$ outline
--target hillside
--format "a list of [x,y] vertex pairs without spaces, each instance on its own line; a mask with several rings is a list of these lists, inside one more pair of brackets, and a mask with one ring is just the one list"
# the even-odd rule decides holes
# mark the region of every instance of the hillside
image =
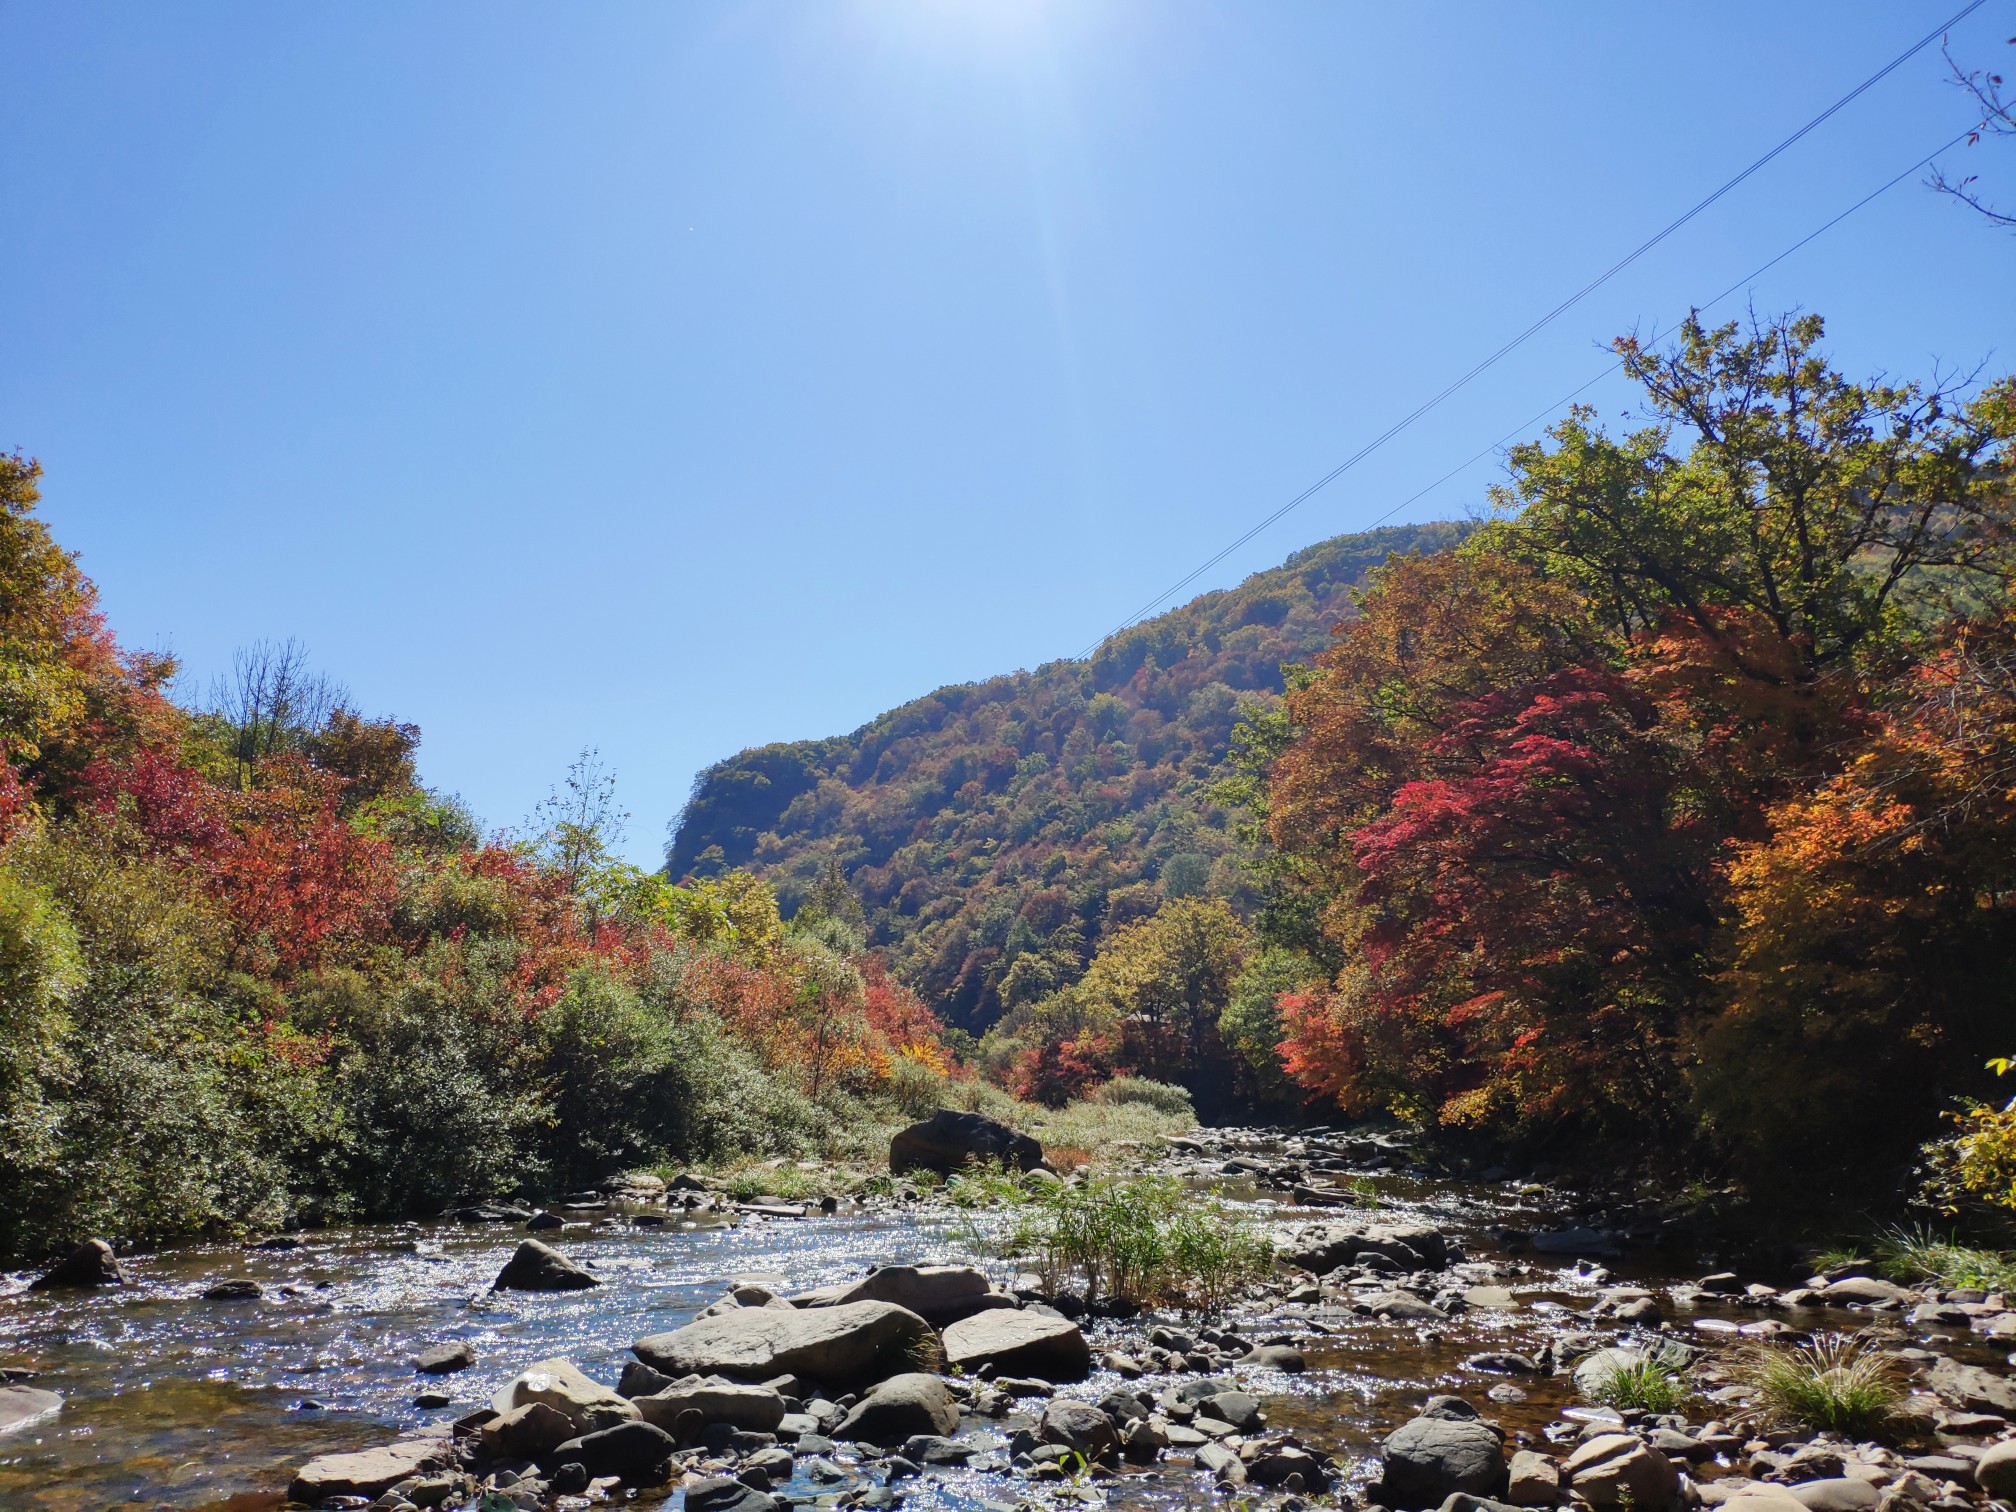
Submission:
[[837,864],[866,908],[871,943],[954,1025],[978,1033],[1005,1010],[1075,979],[1105,930],[1153,912],[1164,897],[1203,893],[1238,896],[1244,887],[1240,840],[1209,796],[1243,702],[1280,695],[1283,664],[1304,661],[1328,643],[1330,627],[1353,612],[1351,589],[1391,553],[1438,552],[1462,537],[1465,526],[1437,522],[1342,536],[1309,547],[1228,591],[1211,593],[1113,637],[1093,656],[940,690],[884,714],[850,735],[753,748],[702,772],[668,848],[667,874],[675,879],[746,867],[772,882],[789,911]]

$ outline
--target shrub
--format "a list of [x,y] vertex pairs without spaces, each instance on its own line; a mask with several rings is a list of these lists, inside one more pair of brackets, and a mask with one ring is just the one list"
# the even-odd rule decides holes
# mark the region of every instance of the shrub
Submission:
[[1756,1392],[1759,1409],[1771,1419],[1857,1436],[1866,1435],[1882,1422],[1902,1396],[1893,1363],[1869,1350],[1861,1341],[1837,1335],[1823,1337],[1791,1349],[1756,1346],[1738,1357],[1738,1376]]

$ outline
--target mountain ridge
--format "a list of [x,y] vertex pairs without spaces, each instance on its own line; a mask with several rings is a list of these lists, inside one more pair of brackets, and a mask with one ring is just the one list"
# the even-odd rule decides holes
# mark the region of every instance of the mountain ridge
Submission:
[[933,690],[840,735],[751,747],[702,771],[667,843],[666,874],[675,880],[743,868],[769,880],[790,912],[837,870],[861,901],[868,940],[955,1027],[979,1033],[1009,1007],[1074,980],[1107,930],[1153,912],[1163,898],[1206,892],[1242,899],[1244,846],[1210,795],[1241,712],[1280,695],[1287,666],[1327,645],[1333,626],[1353,613],[1352,592],[1387,556],[1444,551],[1468,533],[1466,523],[1432,522],[1330,537],[1229,588],[1212,591],[1109,637],[1093,655]]

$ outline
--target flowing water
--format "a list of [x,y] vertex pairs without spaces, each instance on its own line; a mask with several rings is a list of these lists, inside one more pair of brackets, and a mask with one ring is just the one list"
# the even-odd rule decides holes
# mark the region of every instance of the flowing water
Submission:
[[[857,1276],[871,1263],[972,1259],[969,1221],[947,1210],[894,1207],[792,1221],[585,1227],[542,1236],[604,1278],[599,1289],[565,1294],[492,1294],[487,1287],[521,1236],[514,1228],[443,1225],[357,1228],[311,1234],[292,1252],[190,1246],[127,1260],[130,1286],[96,1293],[29,1293],[22,1275],[0,1297],[0,1364],[65,1397],[60,1413],[0,1438],[0,1507],[44,1512],[173,1507],[253,1511],[281,1506],[292,1469],[312,1454],[388,1440],[398,1429],[471,1411],[520,1368],[541,1357],[566,1354],[594,1378],[614,1382],[634,1338],[678,1327],[740,1278],[797,1291]],[[1563,1379],[1480,1377],[1460,1364],[1481,1349],[1537,1349],[1568,1308],[1587,1308],[1598,1281],[1567,1262],[1496,1254],[1487,1234],[1495,1225],[1535,1221],[1508,1187],[1399,1177],[1382,1180],[1383,1217],[1421,1218],[1463,1238],[1470,1256],[1528,1268],[1507,1277],[1516,1305],[1476,1310],[1432,1331],[1353,1317],[1345,1310],[1288,1305],[1238,1324],[1249,1337],[1297,1334],[1312,1367],[1301,1376],[1241,1369],[1249,1388],[1266,1397],[1270,1420],[1345,1461],[1359,1460],[1431,1390],[1462,1386],[1475,1401],[1497,1385],[1490,1409],[1509,1429],[1539,1430],[1570,1402]],[[911,1507],[965,1507],[1015,1498],[1027,1485],[972,1471],[907,1483]],[[1114,1501],[1217,1502],[1203,1479],[1174,1467],[1107,1493]],[[449,1378],[416,1378],[408,1361],[421,1346],[463,1338],[474,1344],[479,1365]],[[266,1292],[260,1300],[205,1301],[203,1288],[230,1278],[256,1280]],[[418,1384],[451,1392],[455,1405],[427,1412],[412,1405]],[[1120,1383],[1104,1373],[1069,1392],[1094,1397]],[[1275,1208],[1261,1210],[1301,1221],[1339,1215]],[[1638,1266],[1632,1278],[1653,1283],[1679,1275]],[[1095,1354],[1119,1324],[1092,1325]],[[1254,1200],[1251,1190],[1225,1189],[1234,1200]],[[999,1425],[971,1422],[985,1436]]]

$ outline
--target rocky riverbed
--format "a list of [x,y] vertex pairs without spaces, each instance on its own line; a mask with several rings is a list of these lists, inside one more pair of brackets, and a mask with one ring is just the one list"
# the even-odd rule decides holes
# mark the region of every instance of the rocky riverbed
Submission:
[[[956,1212],[902,1181],[851,1194],[837,1177],[823,1202],[733,1201],[703,1184],[639,1180],[538,1211],[482,1203],[430,1225],[289,1235],[261,1246],[76,1258],[78,1284],[31,1289],[24,1275],[0,1301],[0,1506],[15,1508],[369,1506],[396,1509],[675,1505],[697,1512],[784,1512],[785,1506],[953,1508],[1337,1503],[1478,1512],[1480,1502],[1669,1511],[1728,1503],[1740,1512],[1962,1512],[2016,1491],[2016,1382],[2007,1377],[2016,1319],[1998,1295],[1914,1292],[1868,1276],[1749,1272],[1651,1246],[1670,1235],[1622,1210],[1594,1211],[1499,1171],[1464,1180],[1420,1165],[1402,1140],[1363,1133],[1208,1130],[1143,1161],[1254,1209],[1282,1255],[1277,1273],[1216,1316],[1088,1306],[975,1251],[989,1215]],[[1858,1440],[1764,1420],[1735,1351],[1864,1332],[1909,1393],[1877,1439]],[[1649,1358],[1678,1373],[1689,1394],[1668,1413],[1604,1409],[1589,1400],[1607,1374]]]

